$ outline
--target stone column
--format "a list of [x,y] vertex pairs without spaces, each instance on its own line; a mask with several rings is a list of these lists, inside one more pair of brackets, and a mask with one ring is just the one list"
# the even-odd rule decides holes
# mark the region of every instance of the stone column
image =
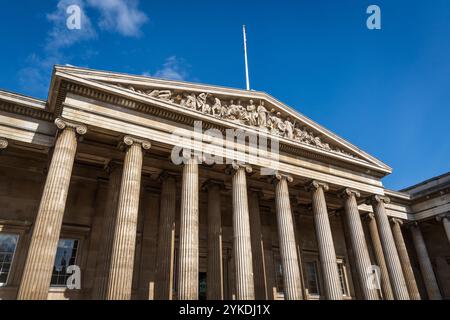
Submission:
[[403,224],[402,220],[394,218],[391,219],[392,227],[392,231],[394,239],[398,253],[406,283],[409,295],[411,300],[420,300],[420,296],[409,257],[401,229],[401,225]]
[[448,214],[439,215],[441,216],[436,217],[437,221],[442,221],[443,226],[448,240],[450,243],[450,213],[446,213]]
[[324,282],[325,294],[325,298],[329,300],[342,300],[342,291],[339,279],[336,256],[328,214],[324,191],[328,191],[329,188],[327,184],[321,182],[313,181],[306,189],[312,191],[312,207],[316,232],[320,261],[322,269],[322,275]]
[[120,190],[118,200],[113,242],[112,244],[111,257],[106,296],[107,300],[131,300],[132,283],[136,242],[137,224],[139,205],[143,157],[143,153],[142,149],[146,150],[150,149],[151,145],[148,141],[137,139],[126,135],[124,142],[127,147],[123,168]]
[[158,238],[157,259],[156,268],[155,299],[160,300],[172,300],[173,274],[174,253],[175,231],[176,190],[176,183],[175,176],[165,173],[161,177],[162,181],[161,194],[160,215],[159,220]]
[[60,132],[57,138],[52,158],[46,180],[38,212],[34,223],[32,235],[27,257],[23,272],[22,280],[19,289],[17,299],[22,300],[42,300],[47,298],[62,224],[70,182],[77,146],[77,134],[82,135],[87,132],[86,126],[74,124],[58,118],[55,123]]
[[93,290],[93,299],[100,300],[106,299],[106,295],[108,282],[108,278],[110,267],[112,246],[114,235],[118,200],[122,174],[122,166],[115,163],[110,164],[108,169],[110,173],[109,178],[108,186],[107,201],[103,218],[103,224],[101,238],[100,242],[101,242],[97,264]]
[[389,198],[376,195],[372,197],[371,201],[378,229],[386,263],[391,285],[393,290],[394,298],[398,300],[409,300],[409,296],[400,261],[388,219],[385,208],[385,204],[390,202]]
[[425,242],[422,235],[421,231],[417,223],[414,223],[411,227],[411,233],[413,242],[415,247],[418,260],[421,272],[427,292],[429,300],[441,300],[442,298],[438,285],[431,262],[428,253]]
[[382,295],[384,300],[394,300],[394,297],[385,260],[382,247],[376,222],[375,217],[373,213],[368,213],[366,216],[368,223],[370,235],[374,251],[376,263],[380,269],[380,274],[381,272],[380,278]]
[[198,300],[199,254],[199,198],[198,175],[198,160],[194,157],[187,160],[183,167],[181,203],[180,230],[180,238],[178,268],[179,275],[178,288],[178,300]]
[[207,219],[208,223],[208,254],[207,277],[207,300],[224,300],[224,288],[222,254],[222,235],[221,212],[221,189],[222,183],[214,181],[209,181],[207,185],[208,197],[208,215]]
[[247,191],[246,173],[250,173],[252,170],[250,166],[244,166],[234,163],[232,167],[234,171],[232,179],[233,224],[233,247],[235,267],[236,295],[236,300],[251,300],[255,299],[253,273],[251,244],[249,215]]
[[7,148],[8,146],[8,141],[6,139],[2,138],[0,138],[0,151]]
[[354,258],[361,291],[365,300],[378,300],[378,294],[376,289],[372,285],[371,281],[373,276],[373,272],[371,267],[371,263],[368,251],[367,246],[356,199],[360,197],[359,192],[347,188],[339,195],[345,200],[345,211],[344,215],[349,234],[348,234],[354,254]]
[[250,190],[249,201],[250,229],[252,253],[254,278],[255,298],[257,300],[268,300],[268,294],[266,285],[267,283],[264,255],[264,247],[260,213],[259,198],[259,190]]
[[298,300],[302,299],[301,283],[299,265],[295,238],[293,218],[291,210],[288,187],[288,183],[293,181],[292,177],[282,174],[276,174],[275,187],[276,213],[279,239],[280,243],[280,255],[283,274],[284,292],[286,300]]

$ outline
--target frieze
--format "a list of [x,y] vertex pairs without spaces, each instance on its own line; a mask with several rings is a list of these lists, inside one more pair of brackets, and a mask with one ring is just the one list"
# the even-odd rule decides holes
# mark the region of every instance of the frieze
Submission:
[[328,151],[354,158],[358,157],[348,152],[325,141],[311,130],[299,124],[296,120],[292,120],[290,116],[284,115],[279,111],[274,108],[268,108],[263,100],[256,102],[252,99],[243,100],[238,98],[234,99],[222,99],[209,93],[178,92],[164,89],[154,89],[146,90],[120,84],[116,84],[117,87],[131,91],[166,102],[170,103],[214,117],[234,122],[268,132],[268,133],[304,144]]

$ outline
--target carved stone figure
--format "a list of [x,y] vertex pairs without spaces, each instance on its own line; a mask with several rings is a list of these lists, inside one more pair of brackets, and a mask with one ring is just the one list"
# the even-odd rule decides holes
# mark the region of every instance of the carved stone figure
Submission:
[[239,105],[235,105],[233,100],[230,101],[230,105],[228,108],[227,112],[226,117],[231,120],[238,120],[240,116],[240,112]]
[[214,104],[211,109],[213,117],[214,116],[220,116],[222,113],[222,105],[220,99],[219,99],[216,97],[214,97]]
[[272,117],[272,121],[274,125],[274,127],[276,134],[278,134],[282,136],[284,135],[286,128],[284,121],[281,118],[281,113],[279,112],[277,112],[275,116]]
[[188,94],[184,93],[186,101],[185,104],[185,105],[187,108],[194,109],[196,108],[197,100],[195,94]]
[[291,121],[290,117],[287,117],[285,121],[284,120],[285,133],[285,137],[290,138],[288,139],[293,139],[294,134],[293,133],[294,129],[294,125]]
[[227,117],[228,107],[226,104],[222,104],[220,114],[221,118],[225,118]]
[[172,94],[170,90],[153,90],[149,93],[148,94],[147,92],[148,96],[163,100],[170,100]]
[[258,118],[258,114],[256,110],[256,105],[254,105],[254,101],[250,99],[249,104],[246,108],[248,120],[248,124],[252,126],[256,126],[257,124]]
[[314,138],[315,139],[313,132],[307,132],[306,139],[305,143],[310,144],[314,144],[315,142]]
[[264,105],[264,101],[260,101],[260,104],[257,109],[258,121],[257,121],[260,128],[266,128],[267,126],[267,110]]
[[210,107],[208,103],[207,102],[208,94],[206,93],[202,93],[198,95],[197,100],[197,109],[201,111],[203,113],[209,113],[210,111]]

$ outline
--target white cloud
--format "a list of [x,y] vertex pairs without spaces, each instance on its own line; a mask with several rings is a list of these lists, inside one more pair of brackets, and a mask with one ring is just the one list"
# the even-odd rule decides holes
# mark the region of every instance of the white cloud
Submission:
[[[85,13],[84,4],[82,0],[60,0],[55,11],[47,15],[47,19],[53,24],[47,35],[45,48],[49,51],[55,51],[72,46],[76,43],[94,38],[96,37],[96,33],[89,18]],[[67,21],[68,15],[66,11],[69,6],[76,5],[80,7],[81,11],[81,28],[78,30],[69,30],[67,27]]]
[[[157,70],[154,74],[155,77],[168,79],[173,80],[186,80],[188,74],[187,70],[188,66],[184,60],[176,57],[177,56],[169,56],[166,60],[161,69]],[[149,75],[149,73],[144,73],[144,75]]]
[[[98,23],[102,29],[109,29],[124,36],[139,36],[141,33],[140,27],[149,20],[143,12],[138,9],[139,0],[59,0],[54,11],[46,15],[47,20],[51,25],[44,42],[42,54],[37,55],[35,54],[30,55],[24,67],[18,73],[19,82],[26,92],[43,98],[47,91],[48,83],[54,65],[69,63],[71,59],[67,50],[75,45],[97,38],[97,33],[87,13],[88,8],[96,9],[100,11],[100,19]],[[81,8],[81,28],[70,30],[67,27],[67,20],[69,16],[67,12],[67,8],[75,4]],[[85,59],[93,55],[98,54],[94,50],[87,48],[83,57]]]
[[[83,0],[59,0],[54,11],[46,15],[47,20],[51,23],[51,27],[47,33],[43,49],[43,53],[39,55],[33,53],[29,56],[25,67],[19,70],[18,77],[20,85],[31,94],[43,97],[48,89],[48,83],[51,75],[52,69],[55,64],[61,64],[66,62],[70,59],[65,55],[64,50],[78,43],[96,38],[97,35],[90,20],[86,14]],[[68,30],[67,26],[67,21],[68,15],[66,11],[70,5],[78,5],[81,10],[81,29]]]
[[105,30],[116,31],[125,36],[129,36],[136,37],[141,35],[141,27],[149,20],[146,14],[138,9],[139,1],[135,0],[87,0],[88,5],[98,9],[101,15],[99,23],[100,27]]

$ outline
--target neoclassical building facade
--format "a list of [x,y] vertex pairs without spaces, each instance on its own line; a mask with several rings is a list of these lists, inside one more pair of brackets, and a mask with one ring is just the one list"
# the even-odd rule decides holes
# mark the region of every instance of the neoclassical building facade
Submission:
[[0,299],[73,299],[254,300],[383,299],[388,300],[445,299],[450,297],[450,174],[434,178],[400,192],[384,189],[381,179],[392,172],[390,167],[265,93],[62,66],[55,66],[46,101],[0,90]]

